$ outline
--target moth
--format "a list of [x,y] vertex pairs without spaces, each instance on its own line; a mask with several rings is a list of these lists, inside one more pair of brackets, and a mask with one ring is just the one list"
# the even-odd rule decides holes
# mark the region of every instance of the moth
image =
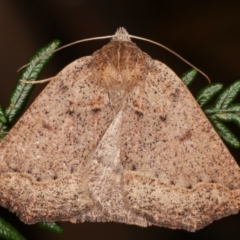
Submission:
[[238,212],[240,207],[240,172],[237,164],[187,88],[171,69],[158,60],[154,60],[135,45],[124,28],[120,28],[109,43],[91,56],[82,57],[65,67],[48,85],[0,144],[0,205],[15,213],[26,225],[42,221],[101,222],[113,221],[145,227],[152,225],[194,231],[204,227],[213,221]]

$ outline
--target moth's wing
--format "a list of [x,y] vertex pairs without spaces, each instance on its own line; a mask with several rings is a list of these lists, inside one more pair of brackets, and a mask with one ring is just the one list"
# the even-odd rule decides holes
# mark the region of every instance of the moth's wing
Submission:
[[148,75],[129,93],[122,117],[120,156],[123,167],[123,184],[124,200],[127,206],[140,216],[144,216],[150,224],[174,228],[181,228],[193,231],[206,225],[214,220],[230,214],[237,213],[239,209],[240,199],[240,173],[239,168],[235,161],[184,84],[168,67],[155,60],[149,67]]
[[139,225],[147,227],[147,222],[145,218],[137,214],[130,209],[125,206],[123,194],[122,189],[122,178],[124,170],[121,161],[121,140],[123,136],[121,134],[121,129],[124,124],[122,117],[124,112],[120,110],[107,130],[101,140],[101,141],[96,149],[95,154],[93,155],[91,168],[88,180],[89,184],[88,184],[91,195],[94,199],[95,204],[100,210],[108,221],[113,221]]
[[0,204],[17,213],[23,222],[30,223],[41,221],[61,221],[66,220],[77,221],[92,220],[103,218],[98,210],[94,208],[94,204],[87,190],[86,181],[93,153],[101,138],[113,119],[113,115],[109,101],[108,94],[95,78],[91,71],[92,57],[84,57],[70,64],[57,75],[45,89],[16,124],[0,145]]

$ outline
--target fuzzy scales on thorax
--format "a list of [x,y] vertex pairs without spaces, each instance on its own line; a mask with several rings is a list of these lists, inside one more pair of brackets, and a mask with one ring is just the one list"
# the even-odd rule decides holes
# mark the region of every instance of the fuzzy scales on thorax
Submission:
[[112,104],[112,108],[114,109],[115,113],[118,112],[121,107],[124,97],[132,88],[138,84],[143,84],[143,80],[145,81],[146,77],[148,73],[148,67],[152,60],[148,55],[140,50],[127,36],[119,35],[119,38],[116,32],[116,35],[111,42],[93,54],[93,69],[97,70],[93,74],[94,78],[101,82],[102,85],[108,89],[109,93],[109,97]]

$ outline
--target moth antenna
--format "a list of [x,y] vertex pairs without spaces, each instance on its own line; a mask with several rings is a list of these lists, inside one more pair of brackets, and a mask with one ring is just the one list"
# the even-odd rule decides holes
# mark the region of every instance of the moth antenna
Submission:
[[73,42],[65,45],[53,51],[49,52],[44,55],[43,55],[40,57],[35,59],[35,60],[30,63],[24,65],[17,70],[18,73],[19,71],[33,63],[38,61],[47,56],[51,53],[51,54],[59,51],[63,49],[79,43],[89,41],[104,39],[111,38],[115,35],[111,35],[109,36],[104,36],[89,38],[84,39]]
[[[162,44],[155,41],[149,39],[128,34],[128,33],[125,28],[121,27],[115,31],[117,32],[113,35],[103,36],[98,37],[88,38],[76,41],[65,45],[51,52],[47,53],[39,58],[36,59],[32,62],[22,66],[22,67],[17,70],[17,72],[18,72],[27,66],[33,63],[34,62],[36,62],[45,57],[50,53],[54,53],[71,46],[76,44],[88,41],[98,40],[103,39],[112,38],[113,41],[118,40],[127,41],[131,41],[130,38],[132,38],[152,43],[163,48],[164,49],[168,51],[183,61],[190,66],[194,68],[207,79],[210,84],[211,82],[211,81],[209,77],[201,70],[191,63],[174,51]],[[37,81],[33,81],[19,80],[22,82],[31,84],[43,83],[51,80],[48,80],[53,78],[49,78],[47,79]]]
[[177,53],[169,48],[162,44],[149,39],[140,37],[133,35],[129,35],[129,37],[140,40],[146,41],[154,44],[161,47],[166,50],[168,51],[183,61],[190,66],[194,68],[207,79],[210,84],[211,82],[211,81],[209,77],[201,70],[191,63]]
[[39,84],[51,81],[54,77],[49,77],[51,78],[48,78],[40,80],[36,80],[32,81],[21,79],[19,81],[26,84]]

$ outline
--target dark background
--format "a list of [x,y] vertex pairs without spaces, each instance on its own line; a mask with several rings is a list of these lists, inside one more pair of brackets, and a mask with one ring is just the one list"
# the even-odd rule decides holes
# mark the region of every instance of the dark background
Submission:
[[[88,0],[0,0],[0,104],[7,106],[10,94],[16,82],[18,76],[16,70],[27,62],[29,57],[38,49],[54,39],[60,39],[64,44],[84,38],[113,34],[119,26],[124,26],[129,33],[147,38],[163,43],[181,55],[201,69],[211,78],[212,82],[221,82],[228,84],[240,78],[240,64],[239,60],[240,52],[240,1],[222,1],[166,0],[158,1],[150,0],[146,1],[120,0],[110,1]],[[131,240],[159,239],[163,240],[194,239],[240,239],[240,215],[231,216],[218,221],[195,233],[178,230],[173,230],[157,227],[143,228],[114,223],[89,223],[77,224],[63,223],[65,233],[61,236],[50,233],[35,226],[28,226],[23,224],[12,214],[1,208],[1,216],[10,221],[29,239],[69,239],[73,240],[78,239],[88,240],[95,239],[117,239]],[[91,54],[109,41],[107,40],[101,40],[94,42],[84,43],[64,50],[56,55],[40,78],[52,77],[66,65],[77,58]],[[151,44],[134,40],[141,49],[153,57],[165,63],[179,75],[191,68],[183,62],[164,50]],[[208,83],[204,77],[199,76],[190,90],[194,92]],[[32,99],[39,93],[44,86],[39,84],[35,89]],[[231,150],[236,159],[240,159],[238,150]],[[240,137],[240,132],[236,129],[236,134]]]

